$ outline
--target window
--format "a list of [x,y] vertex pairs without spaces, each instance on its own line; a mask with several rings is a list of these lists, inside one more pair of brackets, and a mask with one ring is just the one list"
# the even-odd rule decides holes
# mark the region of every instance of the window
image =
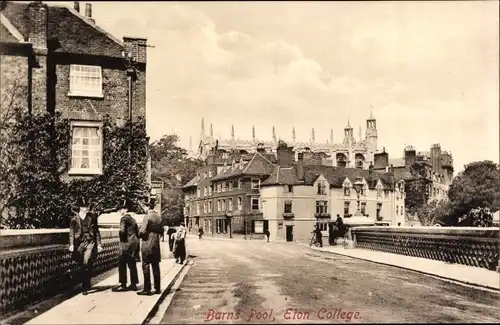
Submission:
[[237,201],[237,208],[238,210],[242,210],[242,199],[240,196]]
[[344,195],[346,196],[350,196],[350,188],[348,187],[344,187]]
[[225,192],[227,188],[227,182],[223,182],[222,185],[222,192]]
[[361,202],[361,212],[364,216],[366,213],[366,202]]
[[240,189],[242,189],[242,182],[240,178],[238,181],[238,189],[242,190]]
[[221,234],[226,234],[227,232],[228,227],[227,220],[225,219],[217,219],[216,222],[216,233]]
[[226,211],[226,201],[224,198],[222,201],[222,211]]
[[260,180],[256,179],[258,180],[252,180],[251,183],[251,188],[254,189],[259,189],[260,187]]
[[207,211],[207,204],[205,201],[203,204],[203,213],[206,213]]
[[382,208],[382,204],[381,203],[377,203],[377,205],[376,216],[377,220],[381,220],[381,218],[380,213]]
[[204,196],[208,196],[208,186],[205,186],[204,189]]
[[210,185],[209,188],[209,195],[212,195],[213,189],[213,185]]
[[254,223],[254,233],[259,234],[265,233],[264,232],[264,222],[261,220],[255,220]]
[[284,204],[284,213],[292,213],[292,201],[285,201]]
[[319,214],[324,214],[328,213],[328,201],[316,201],[316,213]]
[[200,197],[201,195],[201,189],[199,188],[197,188],[197,197]]
[[317,224],[321,232],[322,231],[328,231],[328,223],[326,222],[318,222]]
[[230,198],[228,200],[228,209],[229,211],[233,211],[233,200],[234,199]]
[[217,200],[217,211],[221,211],[221,200]]
[[252,197],[251,200],[251,209],[254,210],[259,210],[259,198],[257,197]]
[[285,185],[284,188],[285,193],[293,193],[293,186],[291,185]]
[[198,216],[200,213],[200,203],[196,203],[196,212]]
[[211,213],[212,211],[212,201],[209,201],[208,204],[208,212]]
[[233,189],[233,184],[234,183],[230,182],[228,184],[229,191],[232,191]]
[[208,177],[211,178],[212,176],[212,172],[210,169],[208,172]]
[[345,201],[344,204],[344,217],[348,216],[349,214],[350,201]]
[[319,181],[317,185],[317,194],[320,195],[324,195],[328,194],[326,192],[326,185],[324,181]]
[[102,84],[102,71],[100,66],[76,65],[70,65],[70,86],[69,95],[72,96],[99,97],[103,97]]
[[69,171],[70,174],[102,174],[102,139],[100,123],[84,122],[73,122],[72,124],[71,167]]

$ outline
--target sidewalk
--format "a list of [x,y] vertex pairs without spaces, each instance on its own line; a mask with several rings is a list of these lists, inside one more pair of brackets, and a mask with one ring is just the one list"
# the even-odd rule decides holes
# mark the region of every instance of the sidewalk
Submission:
[[500,276],[498,272],[489,270],[482,268],[469,266],[458,264],[450,264],[446,262],[408,256],[377,251],[356,248],[346,249],[342,246],[312,247],[304,243],[299,244],[309,247],[315,250],[337,254],[378,263],[407,269],[449,280],[495,290],[500,290]]
[[[60,304],[28,322],[25,324],[142,324],[146,319],[162,297],[174,282],[176,278],[185,265],[176,264],[174,258],[162,259],[160,264],[161,276],[161,283],[162,295],[142,296],[137,295],[135,291],[127,292],[112,292],[110,289],[118,285],[118,273],[114,274],[93,287],[93,291],[86,295],[80,294]],[[143,282],[143,275],[141,263],[137,263],[137,267],[139,276],[139,290],[142,290]],[[162,245],[162,249],[168,249],[168,246]]]

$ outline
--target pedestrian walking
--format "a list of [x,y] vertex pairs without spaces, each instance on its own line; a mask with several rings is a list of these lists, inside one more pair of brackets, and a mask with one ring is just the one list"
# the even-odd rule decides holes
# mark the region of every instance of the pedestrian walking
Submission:
[[175,237],[176,229],[174,227],[170,226],[168,227],[167,236],[168,234],[169,248],[172,253],[173,251],[175,239]]
[[319,243],[320,247],[323,247],[322,235],[321,230],[318,223],[317,225],[316,223],[314,233],[315,233],[317,242]]
[[270,231],[267,229],[265,232],[265,234],[267,238],[267,242],[269,242],[270,236]]
[[198,231],[199,235],[199,239],[201,240],[204,233],[202,226],[201,228],[200,226]]
[[69,250],[72,254],[72,259],[77,261],[80,265],[81,268],[79,274],[82,286],[82,292],[85,296],[91,288],[91,277],[93,269],[93,263],[96,259],[98,255],[102,250],[100,233],[97,220],[97,215],[89,212],[89,204],[84,198],[80,198],[77,203],[79,211],[70,219],[70,227],[69,242],[70,240]]
[[144,217],[140,228],[139,235],[142,240],[141,246],[142,264],[142,268],[144,276],[144,289],[136,294],[141,295],[152,295],[151,285],[150,266],[152,270],[155,292],[157,294],[161,294],[160,277],[160,268],[159,264],[161,260],[160,243],[159,239],[164,230],[162,224],[161,216],[154,210],[156,203],[154,199],[150,199],[146,208],[147,213]]
[[[119,277],[120,285],[112,290],[116,292],[129,291],[137,291],[138,277],[136,261],[138,252],[139,244],[140,246],[138,235],[139,235],[139,231],[137,223],[133,217],[128,213],[133,210],[133,203],[129,200],[124,200],[120,207],[120,212],[122,215],[120,222],[120,229],[119,233],[120,237]],[[127,266],[130,272],[131,285],[127,287]]]
[[334,222],[329,222],[329,245],[335,245],[335,237],[338,231],[338,229],[335,224]]
[[186,246],[185,244],[186,230],[183,223],[181,223],[179,230],[175,235],[174,250],[174,256],[176,259],[176,263],[178,263],[183,264],[185,259],[186,259]]

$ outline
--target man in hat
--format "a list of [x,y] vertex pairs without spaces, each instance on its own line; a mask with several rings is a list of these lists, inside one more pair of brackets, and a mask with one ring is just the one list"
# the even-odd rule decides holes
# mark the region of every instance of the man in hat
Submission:
[[72,252],[72,258],[78,262],[82,267],[80,276],[82,283],[82,291],[85,296],[91,287],[91,278],[93,267],[93,263],[97,257],[98,253],[102,252],[101,238],[96,215],[89,213],[89,204],[84,198],[80,198],[77,203],[79,210],[72,218],[70,222],[70,242],[69,251]]
[[153,274],[155,293],[157,294],[161,294],[160,278],[160,268],[159,264],[161,260],[160,243],[160,237],[163,232],[162,221],[160,216],[154,209],[156,205],[155,199],[151,198],[146,207],[147,213],[144,217],[140,228],[139,235],[142,240],[141,248],[142,258],[142,268],[144,276],[144,287],[142,291],[137,293],[139,295],[152,295],[151,289],[150,266],[151,266]]
[[183,264],[185,259],[186,259],[186,248],[185,244],[186,230],[182,221],[180,225],[179,231],[173,236],[175,236],[174,249],[174,255],[176,259],[176,263],[178,263]]
[[[120,229],[119,233],[120,239],[120,250],[121,252],[119,260],[119,279],[120,285],[112,290],[116,292],[127,291],[137,291],[138,277],[136,261],[138,257],[139,247],[139,229],[137,223],[133,217],[129,214],[134,208],[133,203],[129,200],[124,200],[119,208],[122,216],[120,223]],[[127,265],[130,271],[131,285],[127,287]]]

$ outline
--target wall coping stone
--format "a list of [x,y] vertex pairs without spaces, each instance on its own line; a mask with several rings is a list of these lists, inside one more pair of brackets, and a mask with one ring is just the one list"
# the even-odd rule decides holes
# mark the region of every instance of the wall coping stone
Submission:
[[396,227],[372,226],[370,227],[353,227],[352,230],[353,233],[369,232],[374,233],[395,233],[403,235],[406,234],[419,234],[457,236],[469,236],[491,238],[499,238],[500,228],[494,227]]

